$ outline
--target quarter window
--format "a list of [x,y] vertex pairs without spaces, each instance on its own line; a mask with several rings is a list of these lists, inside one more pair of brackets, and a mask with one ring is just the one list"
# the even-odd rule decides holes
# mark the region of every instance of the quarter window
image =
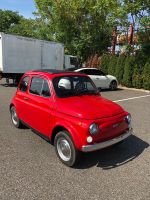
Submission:
[[19,88],[20,91],[25,92],[27,91],[29,80],[29,76],[25,76],[27,77],[24,77],[21,81]]

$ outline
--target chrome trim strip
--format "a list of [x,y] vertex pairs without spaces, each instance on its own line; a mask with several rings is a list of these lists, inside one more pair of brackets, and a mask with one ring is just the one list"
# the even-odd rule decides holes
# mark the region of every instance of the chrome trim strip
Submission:
[[131,135],[132,134],[132,130],[130,130],[125,133],[121,135],[120,136],[107,141],[98,143],[97,144],[82,146],[82,151],[85,152],[89,152],[98,150],[108,147],[117,143],[125,139]]

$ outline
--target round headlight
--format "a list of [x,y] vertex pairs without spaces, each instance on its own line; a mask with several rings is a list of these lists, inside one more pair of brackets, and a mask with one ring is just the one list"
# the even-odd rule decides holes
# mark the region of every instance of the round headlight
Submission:
[[125,119],[128,124],[130,125],[131,123],[131,116],[132,115],[128,114]]
[[99,126],[97,124],[93,123],[94,124],[91,124],[89,128],[89,132],[93,135],[97,134],[99,131]]

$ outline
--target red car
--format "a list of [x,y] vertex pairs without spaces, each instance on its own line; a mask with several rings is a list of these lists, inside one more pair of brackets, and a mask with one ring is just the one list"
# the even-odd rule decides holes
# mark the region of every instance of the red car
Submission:
[[18,128],[24,124],[40,133],[49,139],[54,145],[59,159],[68,166],[72,166],[77,162],[81,152],[89,152],[101,149],[118,143],[130,136],[132,131],[131,122],[131,117],[129,113],[123,110],[120,106],[115,103],[103,98],[90,78],[86,75],[74,72],[67,72],[52,70],[42,70],[40,71],[32,71],[28,72],[22,77],[15,95],[10,105],[11,118],[14,126]]

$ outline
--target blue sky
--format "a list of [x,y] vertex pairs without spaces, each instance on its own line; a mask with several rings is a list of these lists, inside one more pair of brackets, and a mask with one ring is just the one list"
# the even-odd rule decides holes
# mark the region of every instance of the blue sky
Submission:
[[5,9],[14,11],[18,11],[19,13],[20,14],[27,18],[31,18],[29,17],[33,18],[34,17],[32,13],[32,12],[36,10],[34,0],[0,0],[0,9]]

